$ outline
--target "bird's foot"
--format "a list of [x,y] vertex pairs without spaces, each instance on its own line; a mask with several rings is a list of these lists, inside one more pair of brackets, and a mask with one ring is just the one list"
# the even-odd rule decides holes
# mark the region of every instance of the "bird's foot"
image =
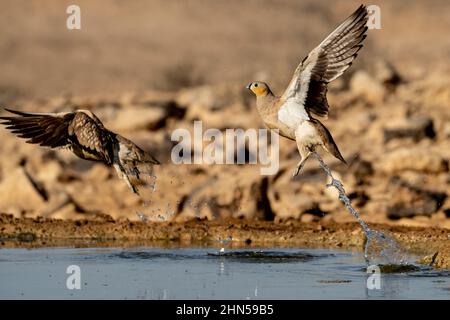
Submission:
[[300,170],[300,168],[298,167],[293,171],[292,178],[294,178],[299,174]]
[[130,185],[130,187],[134,194],[135,193],[136,195],[140,195],[138,190],[134,185]]
[[125,173],[124,177],[125,175],[125,180],[127,184],[134,194],[135,193],[136,195],[140,195],[137,187],[133,184],[132,183],[127,175]]
[[300,161],[295,170],[293,171],[292,178],[293,179],[299,174],[305,163],[305,161]]
[[136,167],[134,167],[133,172],[137,179],[139,180],[140,178],[140,170]]

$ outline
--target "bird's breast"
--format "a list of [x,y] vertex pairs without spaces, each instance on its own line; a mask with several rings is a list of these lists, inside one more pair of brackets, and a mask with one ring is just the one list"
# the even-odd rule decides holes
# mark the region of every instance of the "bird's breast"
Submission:
[[304,121],[297,127],[295,131],[295,135],[297,142],[299,142],[310,145],[318,145],[322,144],[322,139],[315,126],[311,121]]
[[309,120],[309,117],[304,107],[298,103],[292,100],[289,100],[282,104],[279,110],[277,115],[279,121],[288,127],[294,129],[298,127],[302,122]]

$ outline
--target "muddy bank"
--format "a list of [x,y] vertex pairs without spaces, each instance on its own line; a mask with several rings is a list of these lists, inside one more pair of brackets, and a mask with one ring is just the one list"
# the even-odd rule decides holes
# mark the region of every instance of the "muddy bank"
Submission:
[[[222,246],[221,240],[232,239],[228,245],[232,247],[259,246],[288,246],[337,248],[363,250],[365,238],[357,223],[339,223],[324,221],[304,223],[294,220],[289,220],[281,223],[240,219],[208,220],[193,220],[185,222],[138,222],[125,219],[115,220],[107,216],[100,215],[88,220],[64,220],[39,218],[15,218],[11,215],[3,214],[0,217],[0,238],[2,247],[29,247],[70,245],[87,246],[136,246],[154,244],[191,246],[190,245],[207,244],[213,246]],[[447,229],[397,226],[390,226],[382,224],[372,224],[372,228],[385,232],[395,238],[408,251],[423,257],[422,262],[430,264],[437,268],[450,268],[450,233]]]

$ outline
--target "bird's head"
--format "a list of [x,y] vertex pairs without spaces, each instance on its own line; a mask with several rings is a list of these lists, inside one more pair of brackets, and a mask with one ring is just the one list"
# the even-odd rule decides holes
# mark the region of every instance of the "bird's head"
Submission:
[[271,91],[266,83],[257,81],[249,84],[246,88],[253,92],[256,96],[257,97],[262,97],[266,96],[271,93]]

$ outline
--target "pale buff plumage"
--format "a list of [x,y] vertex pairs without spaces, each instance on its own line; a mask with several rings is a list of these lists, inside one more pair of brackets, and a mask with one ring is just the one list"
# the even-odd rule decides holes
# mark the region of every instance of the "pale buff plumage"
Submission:
[[356,57],[366,36],[368,11],[365,6],[361,6],[337,28],[318,46],[309,53],[298,66],[291,81],[282,96],[275,96],[267,84],[263,82],[252,82],[246,87],[256,95],[256,107],[266,126],[271,129],[278,129],[280,135],[296,141],[301,158],[294,172],[293,176],[297,175],[310,155],[320,146],[338,159],[345,163],[343,158],[329,131],[319,120],[315,119],[312,115],[327,117],[329,108],[326,96],[327,90],[327,84],[342,75]]

